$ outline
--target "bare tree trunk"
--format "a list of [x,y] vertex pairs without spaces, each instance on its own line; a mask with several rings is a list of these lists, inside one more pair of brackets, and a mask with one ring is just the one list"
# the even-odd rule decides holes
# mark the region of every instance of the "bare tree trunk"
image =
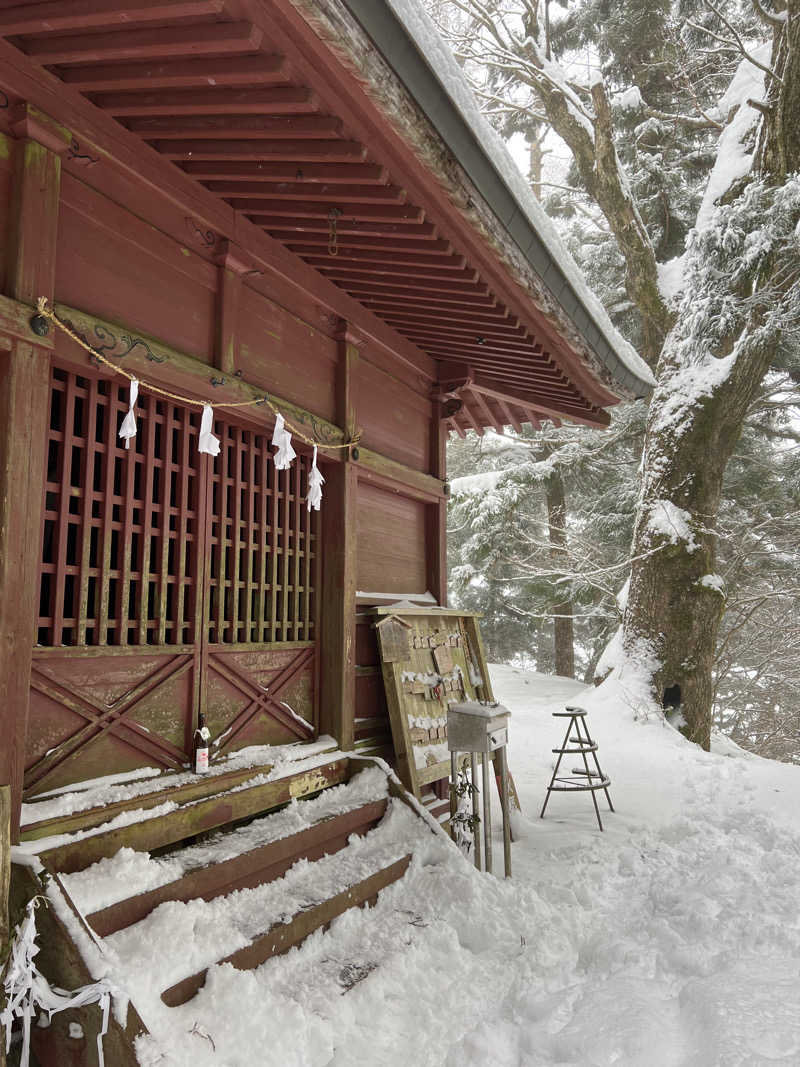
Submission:
[[555,672],[554,651],[554,643],[550,619],[545,618],[541,620],[537,636],[536,671],[543,674],[551,674]]
[[[569,567],[566,528],[567,511],[565,486],[560,470],[554,466],[552,473],[544,480],[544,487],[548,519],[548,538],[551,546],[549,558],[566,572]],[[556,674],[567,677],[574,677],[575,672],[574,649],[574,625],[571,600],[567,597],[553,605],[553,666]],[[544,136],[543,132],[529,141],[529,180],[535,196],[541,200],[543,161],[542,143]],[[545,458],[552,455],[552,449],[545,444],[544,449]]]
[[[566,503],[564,483],[560,472],[556,467],[552,474],[545,480],[544,485],[548,516],[548,534],[550,545],[550,558],[556,565],[567,571],[569,566],[566,529]],[[567,677],[574,677],[575,670],[574,653],[574,628],[571,599],[567,597],[553,605],[554,621],[554,665],[556,674]]]

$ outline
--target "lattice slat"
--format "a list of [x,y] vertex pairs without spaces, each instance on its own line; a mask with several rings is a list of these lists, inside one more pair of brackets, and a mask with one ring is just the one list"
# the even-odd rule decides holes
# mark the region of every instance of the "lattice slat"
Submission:
[[[138,432],[127,451],[116,435],[127,408],[127,389],[99,377],[83,376],[55,367],[52,376],[52,399],[43,530],[38,637],[39,645],[188,645],[199,639],[199,624],[213,645],[311,640],[314,635],[314,518],[306,513],[309,459],[299,456],[290,472],[275,472],[268,435],[217,420],[215,429],[224,444],[218,458],[206,461],[197,454],[198,413],[144,393],[137,404]],[[208,540],[210,547],[206,619],[197,623],[199,557]],[[211,515],[205,509],[207,478],[211,486]]]

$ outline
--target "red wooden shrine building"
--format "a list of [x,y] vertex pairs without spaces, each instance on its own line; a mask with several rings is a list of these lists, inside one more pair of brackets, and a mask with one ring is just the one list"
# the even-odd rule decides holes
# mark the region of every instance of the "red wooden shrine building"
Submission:
[[[341,749],[391,753],[388,719],[361,607],[402,597],[445,604],[446,436],[556,417],[603,426],[610,404],[648,391],[647,376],[589,304],[542,228],[524,206],[389,0],[0,0],[0,555],[0,781],[12,783],[14,803],[77,781],[143,767],[178,768],[187,762],[199,711],[204,711],[220,754],[251,744],[295,742],[330,733]],[[319,451],[325,494],[319,514],[305,508],[311,448],[295,437],[299,461],[281,473],[269,461],[274,414],[266,405],[214,410],[220,456],[197,453],[200,408],[148,390],[145,383],[216,405],[268,397],[307,438],[342,448]],[[141,380],[137,435],[128,451],[116,434],[128,404],[128,384],[52,325],[44,335],[30,325],[41,295],[99,353]]]

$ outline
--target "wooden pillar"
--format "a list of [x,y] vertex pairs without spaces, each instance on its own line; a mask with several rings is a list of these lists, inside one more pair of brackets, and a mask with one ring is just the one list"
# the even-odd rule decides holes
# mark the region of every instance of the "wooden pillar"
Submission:
[[48,409],[51,336],[39,339],[27,326],[39,295],[53,300],[61,165],[59,154],[70,144],[67,133],[25,104],[13,115],[12,128],[17,137],[6,280],[7,296],[0,308],[0,728],[4,742],[0,747],[0,783],[11,785],[11,839],[18,840],[29,704],[30,670],[34,640]]
[[[358,484],[357,464],[348,450],[342,462],[326,465],[326,480],[322,509],[322,626],[320,643],[321,677],[320,730],[333,735],[342,749],[351,751],[354,741],[357,543],[357,506]],[[339,361],[337,372],[337,423],[343,427],[347,437],[352,438],[357,433],[357,376],[359,351],[345,324],[338,335]]]
[[[447,499],[443,498],[435,503],[426,506],[426,572],[428,589],[436,598],[440,606],[447,606]],[[431,423],[431,455],[430,460],[431,474],[442,482],[446,481],[446,447],[447,433],[441,401],[437,400],[433,404],[433,413]]]
[[240,338],[239,324],[243,281],[243,276],[250,272],[250,268],[234,245],[226,240],[222,249],[216,259],[218,266],[218,282],[216,312],[215,365],[223,374],[234,375],[238,366]]

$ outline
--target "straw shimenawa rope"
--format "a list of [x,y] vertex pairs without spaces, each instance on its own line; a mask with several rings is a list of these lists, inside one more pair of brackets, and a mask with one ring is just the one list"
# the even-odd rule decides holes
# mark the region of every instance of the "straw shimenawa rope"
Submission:
[[[98,361],[120,375],[131,381],[137,380],[141,388],[183,404],[196,406],[202,408],[208,404],[215,408],[240,408],[266,405],[275,415],[280,414],[278,407],[273,403],[267,394],[248,401],[214,403],[175,393],[142,380],[122,367],[112,362],[81,337],[73,328],[58,317],[53,308],[49,306],[46,297],[40,297],[37,302],[37,312],[47,318]],[[311,446],[329,450],[346,449],[356,444],[361,437],[358,433],[345,443],[339,444],[326,443],[305,434],[295,425],[285,420],[293,435]]]

